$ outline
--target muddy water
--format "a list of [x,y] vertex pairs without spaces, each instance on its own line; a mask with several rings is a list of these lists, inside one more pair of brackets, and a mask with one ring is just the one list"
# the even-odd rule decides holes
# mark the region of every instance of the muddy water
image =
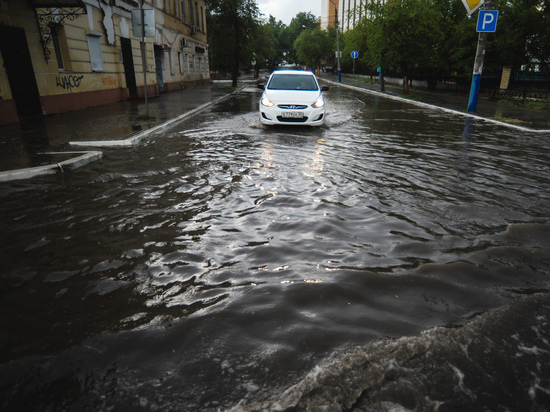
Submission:
[[543,410],[550,402],[550,374],[543,365],[550,363],[548,282],[550,262],[550,146],[545,136],[522,133],[499,126],[332,87],[327,94],[328,124],[321,129],[265,128],[257,123],[258,92],[250,89],[131,150],[105,150],[102,162],[67,174],[6,184],[0,188],[1,238],[0,388],[3,410],[214,410],[221,409],[254,410],[299,409],[416,410]]

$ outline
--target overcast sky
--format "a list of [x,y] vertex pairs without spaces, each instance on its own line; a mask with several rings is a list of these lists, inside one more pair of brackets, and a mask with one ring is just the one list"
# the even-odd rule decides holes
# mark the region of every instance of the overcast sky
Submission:
[[264,16],[261,16],[265,19],[269,19],[269,15],[273,15],[277,21],[281,20],[284,24],[289,25],[291,20],[300,12],[310,12],[317,17],[321,17],[321,0],[257,0],[260,11]]

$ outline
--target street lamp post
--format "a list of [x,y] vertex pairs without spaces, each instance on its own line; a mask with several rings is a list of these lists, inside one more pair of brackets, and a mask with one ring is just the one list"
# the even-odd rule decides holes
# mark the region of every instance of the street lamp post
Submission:
[[341,74],[340,53],[339,37],[338,20],[338,9],[336,4],[331,0],[329,0],[331,3],[335,5],[335,24],[337,39],[337,53],[336,51],[337,57],[338,78],[338,82],[341,83]]

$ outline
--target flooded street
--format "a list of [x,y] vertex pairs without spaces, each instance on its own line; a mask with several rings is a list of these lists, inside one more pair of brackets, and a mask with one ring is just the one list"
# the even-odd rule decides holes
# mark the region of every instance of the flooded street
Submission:
[[251,87],[132,149],[103,149],[103,160],[69,173],[1,184],[0,359],[1,410],[156,410],[160,411],[271,410],[412,410],[419,411],[546,410],[550,402],[550,296],[550,136],[521,131],[496,124],[332,86],[327,93],[327,122],[323,128],[269,128],[259,125],[257,111],[260,91]]

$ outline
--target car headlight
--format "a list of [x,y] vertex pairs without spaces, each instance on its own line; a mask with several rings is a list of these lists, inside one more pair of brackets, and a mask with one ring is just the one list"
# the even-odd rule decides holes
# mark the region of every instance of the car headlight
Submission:
[[270,101],[267,97],[268,96],[263,96],[261,100],[261,104],[265,106],[270,107],[274,106],[274,103]]
[[325,104],[325,102],[323,96],[320,96],[318,100],[314,103],[313,102],[312,107],[316,108],[320,108],[324,106]]

